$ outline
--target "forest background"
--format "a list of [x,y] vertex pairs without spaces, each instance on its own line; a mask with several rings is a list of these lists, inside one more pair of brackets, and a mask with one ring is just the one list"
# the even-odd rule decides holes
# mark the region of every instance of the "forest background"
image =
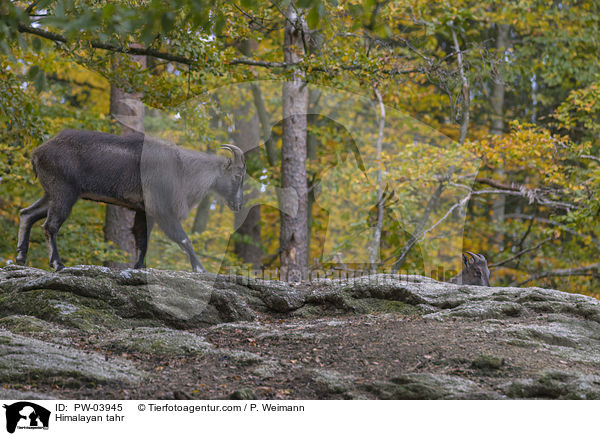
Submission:
[[[220,143],[231,142],[247,151],[249,208],[237,217],[212,195],[195,209],[184,225],[208,271],[282,268],[353,270],[366,263],[371,271],[404,271],[430,275],[459,267],[461,249],[485,254],[492,269],[492,285],[534,285],[599,296],[600,126],[599,4],[594,1],[435,2],[418,0],[374,1],[273,0],[269,1],[42,0],[1,2],[0,14],[0,264],[15,258],[19,212],[42,194],[30,164],[31,150],[65,128],[98,130],[120,134],[135,128],[197,150],[216,152]],[[81,200],[62,229],[59,243],[65,264],[127,264],[133,245],[127,234],[128,212]],[[147,264],[154,267],[185,269],[189,266],[180,249],[160,232],[154,232]],[[34,227],[28,264],[48,268],[47,254],[41,227]],[[275,188],[292,188],[298,195],[297,215],[285,215]]]

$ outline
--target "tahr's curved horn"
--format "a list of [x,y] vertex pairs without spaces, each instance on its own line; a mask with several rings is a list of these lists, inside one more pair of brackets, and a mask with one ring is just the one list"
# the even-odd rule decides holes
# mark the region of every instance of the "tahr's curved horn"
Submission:
[[466,253],[470,254],[473,258],[474,259],[478,260],[482,260],[484,261],[486,260],[484,256],[483,255],[470,252],[467,251]]
[[467,251],[465,252],[469,254],[470,254],[472,258],[472,262],[473,262],[478,259],[478,256],[474,253]]
[[228,144],[225,144],[219,148],[222,149],[226,149],[230,151],[231,151],[234,156],[234,160],[233,162],[234,166],[240,167],[244,167],[245,165],[245,159],[244,152],[238,147],[234,145]]

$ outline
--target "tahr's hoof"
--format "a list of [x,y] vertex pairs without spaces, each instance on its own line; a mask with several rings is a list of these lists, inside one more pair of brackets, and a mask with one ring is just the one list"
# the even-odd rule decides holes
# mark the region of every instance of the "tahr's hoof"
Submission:
[[17,250],[17,255],[15,261],[16,264],[21,266],[25,266],[26,262],[27,254],[19,250]]
[[60,264],[56,264],[54,267],[54,271],[57,272],[58,272],[64,269],[65,267],[62,263]]

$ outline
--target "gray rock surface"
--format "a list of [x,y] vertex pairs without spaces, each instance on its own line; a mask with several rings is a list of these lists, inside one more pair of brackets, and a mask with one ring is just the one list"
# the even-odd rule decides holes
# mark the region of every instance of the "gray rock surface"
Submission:
[[[12,399],[62,397],[61,392],[45,392],[43,379],[62,386],[102,385],[126,392],[129,387],[151,382],[155,375],[140,363],[142,355],[158,361],[173,359],[214,359],[229,368],[245,368],[243,374],[263,382],[288,377],[312,390],[315,398],[448,399],[549,398],[600,399],[600,302],[590,297],[539,288],[475,287],[442,283],[420,276],[375,275],[349,280],[319,280],[297,284],[175,271],[145,270],[118,271],[102,267],[80,266],[53,273],[38,269],[11,265],[0,269],[0,376],[1,396]],[[309,352],[339,336],[341,349],[357,318],[366,325],[389,322],[423,326],[424,335],[410,349],[410,336],[405,340],[417,363],[403,366],[402,356],[385,362],[386,370],[365,376],[359,366],[368,366],[385,354],[386,343],[364,343],[371,357],[355,368],[343,368],[322,359],[288,358],[284,346],[306,346]],[[432,345],[434,352],[420,352],[429,325],[457,340],[455,349]],[[243,385],[242,376],[239,388],[224,398],[259,398],[262,392]],[[215,344],[205,338],[206,333],[213,337],[237,335],[239,343]],[[271,350],[248,350],[247,345],[257,342],[270,344]]]
[[0,330],[0,380],[15,382],[22,382],[45,377],[56,379],[66,379],[73,383],[97,382],[106,383],[116,381],[134,382],[143,377],[143,373],[135,368],[131,362],[117,358],[108,358],[98,353],[88,353],[69,347],[53,344],[43,341],[15,334],[8,331]]

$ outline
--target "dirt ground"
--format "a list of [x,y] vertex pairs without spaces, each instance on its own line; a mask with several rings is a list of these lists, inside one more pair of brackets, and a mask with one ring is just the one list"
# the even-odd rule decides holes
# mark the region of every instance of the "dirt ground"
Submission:
[[[591,367],[560,359],[548,350],[538,349],[523,352],[526,346],[502,330],[502,325],[492,325],[483,321],[449,320],[441,322],[399,314],[376,314],[372,315],[355,315],[313,320],[264,318],[260,321],[212,326],[187,331],[203,337],[218,349],[230,349],[259,355],[262,360],[232,358],[226,354],[208,353],[167,356],[145,354],[99,346],[93,335],[83,333],[72,338],[72,346],[80,349],[104,353],[107,360],[117,356],[134,362],[136,366],[150,374],[150,378],[139,384],[119,385],[69,384],[68,379],[62,378],[59,385],[52,380],[32,380],[30,384],[18,386],[22,390],[31,389],[61,398],[84,399],[224,399],[239,396],[242,390],[245,399],[335,399],[348,398],[347,392],[326,387],[313,376],[320,372],[352,380],[353,390],[361,393],[361,398],[376,398],[369,386],[376,381],[385,381],[406,373],[431,373],[466,377],[484,388],[497,391],[502,379],[526,377],[547,369],[574,370],[584,374],[589,373]],[[543,324],[543,320],[522,318],[518,322]],[[265,362],[275,362],[275,369],[265,366]]]

